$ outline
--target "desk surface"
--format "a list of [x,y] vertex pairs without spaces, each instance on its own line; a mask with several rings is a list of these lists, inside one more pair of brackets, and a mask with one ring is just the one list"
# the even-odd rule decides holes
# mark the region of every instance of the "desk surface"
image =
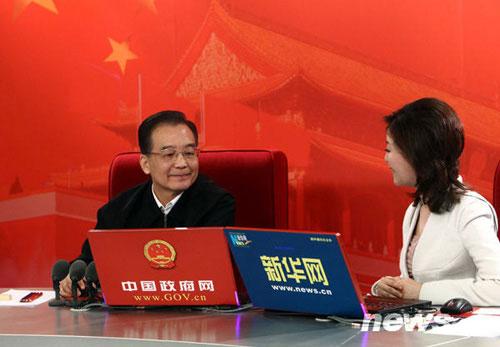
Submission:
[[397,332],[363,332],[358,329],[332,322],[319,322],[310,317],[274,314],[255,309],[239,313],[209,313],[168,308],[155,310],[100,310],[81,312],[72,311],[67,308],[50,308],[45,304],[32,308],[17,308],[4,307],[0,308],[0,346],[109,346],[122,345],[147,346],[195,346],[204,345],[227,346],[276,346],[280,345],[295,346],[301,345],[314,346],[340,345],[345,346],[433,346],[437,345],[470,346],[498,346],[499,339],[429,335],[418,332],[406,332],[402,330]]

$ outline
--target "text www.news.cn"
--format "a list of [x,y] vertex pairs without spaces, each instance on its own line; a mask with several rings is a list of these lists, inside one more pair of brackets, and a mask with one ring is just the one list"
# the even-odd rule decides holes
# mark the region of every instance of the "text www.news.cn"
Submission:
[[271,285],[272,289],[277,291],[296,292],[311,294],[320,295],[332,295],[332,291],[328,289],[321,289],[302,287],[285,286],[281,285]]

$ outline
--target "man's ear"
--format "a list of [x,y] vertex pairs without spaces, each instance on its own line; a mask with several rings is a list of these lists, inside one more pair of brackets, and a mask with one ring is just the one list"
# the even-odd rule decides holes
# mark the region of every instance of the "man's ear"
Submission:
[[151,171],[150,169],[148,157],[146,155],[142,154],[141,153],[140,160],[140,165],[143,171],[146,175],[149,175]]

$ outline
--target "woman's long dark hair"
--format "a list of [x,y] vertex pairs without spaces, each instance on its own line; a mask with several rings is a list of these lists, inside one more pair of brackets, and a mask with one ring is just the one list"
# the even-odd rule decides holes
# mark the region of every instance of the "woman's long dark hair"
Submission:
[[421,201],[429,206],[432,213],[440,213],[450,210],[467,189],[459,180],[459,159],[464,147],[464,135],[462,123],[452,108],[443,101],[433,98],[422,98],[406,105],[385,118],[388,133],[415,170],[417,178],[416,191],[413,195],[415,206]]

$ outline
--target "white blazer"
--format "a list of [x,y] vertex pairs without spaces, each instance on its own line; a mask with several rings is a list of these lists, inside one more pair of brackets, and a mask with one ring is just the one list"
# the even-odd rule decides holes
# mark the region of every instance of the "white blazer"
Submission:
[[[422,285],[419,298],[429,300],[436,304],[442,304],[451,298],[460,297],[467,298],[474,306],[500,306],[500,243],[497,237],[498,224],[495,210],[487,200],[478,193],[469,190],[450,211],[441,214],[431,213],[418,242],[413,256],[412,271],[414,279]],[[409,277],[406,262],[406,257],[409,244],[419,216],[421,204],[414,206],[410,205],[406,211],[403,222],[403,244],[400,256],[400,269],[402,277]]]

